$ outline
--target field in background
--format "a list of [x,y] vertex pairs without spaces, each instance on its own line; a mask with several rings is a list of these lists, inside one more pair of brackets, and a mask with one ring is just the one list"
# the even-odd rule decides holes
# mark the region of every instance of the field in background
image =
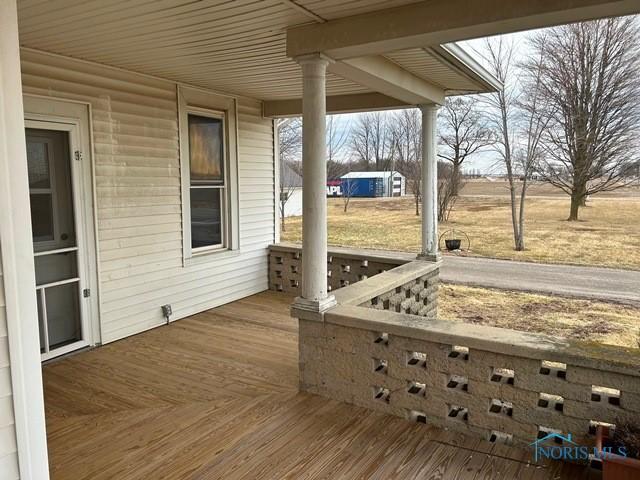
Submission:
[[[484,179],[467,180],[461,194],[465,196],[505,196],[509,194],[508,189],[508,182],[505,180],[497,180],[491,181]],[[531,182],[528,188],[528,196],[543,196],[566,197],[565,193],[559,189],[545,182]],[[635,185],[622,188],[609,192],[604,192],[597,195],[601,198],[636,198],[640,199],[640,181]]]
[[[465,232],[471,237],[471,255],[540,262],[585,264],[634,269],[640,269],[640,187],[629,188],[590,199],[588,207],[581,210],[582,222],[566,222],[570,199],[548,185],[534,185],[526,209],[526,252],[513,252],[508,193],[505,182],[477,181],[466,184],[448,222],[440,225],[440,232],[454,228]],[[639,308],[603,302],[454,285],[441,285],[439,297],[439,318],[500,327],[636,348],[640,346]],[[344,213],[342,199],[328,199],[329,244],[347,246],[418,252],[420,246],[420,217],[416,217],[412,197],[399,199],[352,199],[348,213]],[[301,242],[301,216],[286,219],[286,231],[281,233],[283,241]]]
[[[640,187],[628,188],[621,191],[591,198],[586,208],[581,209],[581,222],[567,222],[570,199],[545,185],[535,185],[526,207],[526,252],[514,252],[513,247],[509,201],[505,181],[467,183],[450,217],[450,221],[440,225],[440,233],[453,228],[469,234],[471,242],[470,255],[539,262],[596,265],[640,270]],[[419,252],[420,244],[420,218],[415,215],[412,197],[405,197],[400,199],[351,199],[348,213],[344,213],[342,199],[328,199],[329,244],[336,245]],[[286,218],[286,231],[282,233],[282,240],[301,242],[301,217]]]
[[564,298],[553,296],[453,285],[441,285],[439,291],[438,317],[442,319],[545,334],[595,342],[634,348],[640,347],[640,326],[638,322],[640,308],[597,301]]

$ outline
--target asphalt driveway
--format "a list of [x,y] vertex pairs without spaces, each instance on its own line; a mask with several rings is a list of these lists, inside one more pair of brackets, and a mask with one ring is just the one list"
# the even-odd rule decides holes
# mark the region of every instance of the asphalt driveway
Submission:
[[640,271],[623,270],[608,268],[531,263],[471,257],[447,256],[444,260],[440,276],[442,282],[504,289],[525,291],[603,300],[640,306]]

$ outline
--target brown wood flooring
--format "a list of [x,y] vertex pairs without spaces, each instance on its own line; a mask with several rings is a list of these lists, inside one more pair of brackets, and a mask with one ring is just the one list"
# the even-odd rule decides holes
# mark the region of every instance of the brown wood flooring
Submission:
[[74,355],[44,366],[44,382],[51,472],[53,480],[262,479],[588,479],[600,477],[589,470],[565,464],[529,465],[530,453],[458,435],[297,391],[297,322],[288,316],[289,295],[265,292],[93,350]]

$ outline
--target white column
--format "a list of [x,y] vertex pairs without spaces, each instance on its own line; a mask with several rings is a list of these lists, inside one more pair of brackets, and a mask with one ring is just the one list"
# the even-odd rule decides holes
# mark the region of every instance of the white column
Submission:
[[295,306],[304,310],[321,312],[334,305],[336,299],[328,294],[327,281],[327,209],[326,186],[326,95],[325,91],[326,71],[329,60],[320,54],[315,54],[295,59],[302,66],[303,80],[303,124],[302,128],[303,138],[302,158],[303,168],[303,210],[302,293],[301,298],[296,299]]
[[422,247],[419,258],[434,261],[438,259],[437,192],[437,157],[436,153],[437,143],[437,118],[438,104],[428,104],[420,106],[422,114]]
[[[40,355],[32,237],[30,218],[29,195],[19,50],[17,10],[15,0],[0,0],[0,241],[2,277],[0,283],[0,290],[3,283],[6,319],[11,385],[10,406],[4,401],[0,406],[0,418],[12,418],[3,409],[7,407],[13,410],[19,474],[22,480],[49,479]],[[8,470],[13,470],[15,466],[10,454],[2,464]],[[9,424],[8,435],[12,436],[12,428]],[[14,472],[5,472],[10,476]]]

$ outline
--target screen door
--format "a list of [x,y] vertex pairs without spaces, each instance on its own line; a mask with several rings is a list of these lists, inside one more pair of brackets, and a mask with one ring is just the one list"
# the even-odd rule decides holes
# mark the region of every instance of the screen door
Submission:
[[41,353],[44,360],[88,345],[83,318],[83,297],[89,293],[83,290],[83,252],[78,241],[78,229],[82,227],[77,218],[77,203],[74,189],[73,126],[67,126],[60,129],[26,128],[26,138],[29,186],[33,238]]

